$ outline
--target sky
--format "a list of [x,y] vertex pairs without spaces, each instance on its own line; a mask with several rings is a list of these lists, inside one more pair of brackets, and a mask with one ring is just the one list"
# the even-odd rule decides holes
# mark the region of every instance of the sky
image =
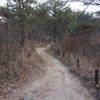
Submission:
[[[74,2],[72,3],[71,1],[69,4],[68,2],[68,6],[70,4],[71,9],[74,11],[81,11],[86,10],[88,12],[95,12],[100,10],[100,6],[96,6],[92,5],[87,7],[88,6],[84,6],[83,3],[79,2]],[[4,6],[6,4],[6,0],[0,0],[0,6]],[[42,2],[47,1],[45,0],[39,0],[37,1]]]
[[[6,0],[0,0],[0,6],[4,6],[6,2]],[[38,0],[36,1],[43,2],[47,0],[45,0]]]
[[85,6],[84,7],[83,3],[79,2],[74,2],[72,3],[73,2],[69,3],[72,10],[77,11],[83,11],[84,10],[88,12],[93,12],[100,11],[100,6],[93,5]]
[[3,6],[6,2],[6,0],[0,0],[0,6]]

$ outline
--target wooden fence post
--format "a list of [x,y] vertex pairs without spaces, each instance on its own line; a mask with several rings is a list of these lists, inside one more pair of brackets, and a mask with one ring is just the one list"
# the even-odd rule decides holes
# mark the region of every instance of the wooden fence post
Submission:
[[77,62],[77,67],[79,70],[80,65],[80,61],[78,57]]
[[99,77],[99,69],[97,67],[95,70],[95,82],[96,90],[97,94],[96,92],[97,100],[100,100],[100,90]]
[[65,57],[65,52],[63,50],[62,55],[62,57]]
[[95,69],[95,86],[99,84],[99,70],[97,69]]

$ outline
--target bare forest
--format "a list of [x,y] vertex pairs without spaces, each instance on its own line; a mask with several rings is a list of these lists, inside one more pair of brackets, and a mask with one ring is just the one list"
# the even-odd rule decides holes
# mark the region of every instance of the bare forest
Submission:
[[[85,7],[94,6],[100,7],[99,0],[69,0],[48,0],[42,3],[37,0],[6,0],[5,6],[0,6],[0,100],[100,100],[100,11],[98,11],[91,13],[84,11],[86,10],[80,11],[73,11],[70,7],[68,3],[71,2],[81,2]],[[54,86],[57,89],[53,89]],[[80,90],[83,88],[83,91]],[[64,79],[64,81],[60,81]],[[71,95],[73,91],[73,95]],[[67,72],[66,70],[67,67]],[[75,81],[75,86],[74,84]]]

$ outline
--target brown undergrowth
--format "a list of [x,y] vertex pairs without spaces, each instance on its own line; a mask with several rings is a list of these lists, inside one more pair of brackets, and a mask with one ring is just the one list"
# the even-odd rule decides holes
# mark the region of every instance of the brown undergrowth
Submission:
[[43,61],[41,60],[40,55],[39,57],[35,50],[35,44],[31,41],[26,41],[23,48],[22,48],[17,44],[1,44],[0,47],[0,98],[6,98],[7,95],[13,91],[13,90],[23,86],[28,82],[36,79],[42,76],[44,73]]
[[60,42],[53,45],[52,50],[52,54],[59,58],[63,63],[69,67],[70,71],[76,75],[78,77],[82,79],[89,90],[93,95],[96,95],[95,84],[95,70],[96,68],[100,69],[100,36],[99,31],[95,31],[89,32],[82,31],[81,33],[74,34],[69,36],[65,36],[65,37],[62,42],[61,40]]

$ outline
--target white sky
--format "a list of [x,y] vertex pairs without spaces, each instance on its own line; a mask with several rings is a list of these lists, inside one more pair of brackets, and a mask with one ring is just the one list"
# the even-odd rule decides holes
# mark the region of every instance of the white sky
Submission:
[[0,0],[0,5],[2,5],[3,6],[6,2],[6,0]]
[[[6,1],[7,0],[0,0],[0,4],[1,6],[5,5]],[[38,0],[36,1],[43,2],[47,0],[45,0]]]
[[74,3],[70,3],[70,8],[71,6],[72,10],[76,11],[80,11],[85,10],[88,12],[95,12],[100,10],[100,6],[91,5],[89,6],[84,6],[83,3],[79,2],[72,2]]
[[[73,2],[75,3],[70,3],[70,8],[71,6],[72,10],[76,11],[80,11],[85,10],[89,12],[93,12],[98,11],[100,10],[100,6],[94,6],[92,5],[87,8],[87,6],[85,6],[80,2]],[[0,5],[3,6],[5,5],[6,1],[7,0],[0,0]],[[37,0],[41,2],[42,2],[47,0]]]

